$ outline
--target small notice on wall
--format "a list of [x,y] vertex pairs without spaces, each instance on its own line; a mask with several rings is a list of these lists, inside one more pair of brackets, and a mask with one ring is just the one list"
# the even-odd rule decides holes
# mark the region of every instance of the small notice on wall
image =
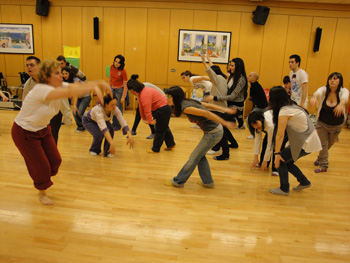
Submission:
[[66,61],[75,66],[78,68],[79,68],[80,62],[80,47],[74,47],[64,46],[64,56],[66,59]]
[[80,47],[74,47],[64,46],[64,55],[67,59],[67,57],[72,58],[80,58]]

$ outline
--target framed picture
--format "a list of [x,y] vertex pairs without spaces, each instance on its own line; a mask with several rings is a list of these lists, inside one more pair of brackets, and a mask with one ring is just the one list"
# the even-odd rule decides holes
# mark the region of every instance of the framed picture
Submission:
[[205,54],[208,53],[213,63],[228,63],[230,55],[231,33],[232,32],[214,31],[188,30],[179,29],[179,34],[178,57],[178,61],[182,61],[201,62],[201,54]]
[[23,54],[34,54],[33,31],[33,25],[29,24],[8,24],[0,23],[0,53]]

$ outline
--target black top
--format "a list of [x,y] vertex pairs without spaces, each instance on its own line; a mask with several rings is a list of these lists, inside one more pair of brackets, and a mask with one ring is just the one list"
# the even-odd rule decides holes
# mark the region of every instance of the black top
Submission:
[[262,109],[267,107],[268,105],[266,95],[261,85],[256,81],[256,82],[251,83],[250,94],[250,98],[253,103],[254,107],[257,107]]
[[344,116],[342,113],[340,116],[336,117],[334,113],[334,111],[335,107],[339,104],[339,96],[337,99],[338,102],[336,106],[333,107],[329,107],[326,103],[326,97],[324,100],[322,104],[322,107],[320,111],[319,120],[326,124],[333,126],[335,126],[343,124],[344,120]]

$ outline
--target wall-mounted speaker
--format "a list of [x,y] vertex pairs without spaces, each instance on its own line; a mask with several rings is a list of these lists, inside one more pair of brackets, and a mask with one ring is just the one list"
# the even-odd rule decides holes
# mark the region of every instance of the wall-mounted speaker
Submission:
[[315,39],[313,51],[315,52],[319,51],[320,43],[322,32],[322,28],[318,27],[317,26]]
[[261,6],[257,6],[256,10],[253,13],[253,21],[254,23],[259,25],[263,25],[265,24],[269,14],[270,10],[270,8],[269,7]]
[[37,0],[36,3],[36,14],[42,16],[48,16],[50,3],[48,0]]
[[93,19],[94,35],[94,39],[98,40],[99,38],[99,19],[98,17],[94,17]]

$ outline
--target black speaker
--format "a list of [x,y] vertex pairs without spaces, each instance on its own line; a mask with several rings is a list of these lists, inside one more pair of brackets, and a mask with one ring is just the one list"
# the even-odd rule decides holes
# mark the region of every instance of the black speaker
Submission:
[[48,0],[37,0],[36,3],[36,14],[42,16],[48,16],[50,3]]
[[94,17],[93,19],[94,33],[94,39],[98,40],[99,38],[99,19],[98,17]]
[[253,13],[253,22],[256,24],[260,25],[264,25],[266,21],[270,11],[270,9],[269,7],[261,6],[257,6],[256,10]]
[[319,51],[321,36],[322,32],[322,28],[318,27],[317,26],[315,39],[313,51],[315,52]]

